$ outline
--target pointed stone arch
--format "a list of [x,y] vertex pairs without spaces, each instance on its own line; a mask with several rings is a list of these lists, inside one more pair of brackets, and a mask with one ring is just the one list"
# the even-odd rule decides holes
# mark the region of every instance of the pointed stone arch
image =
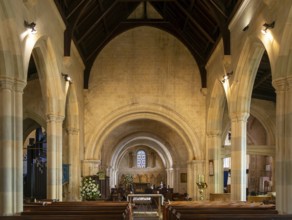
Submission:
[[43,97],[47,99],[46,112],[47,114],[51,114],[64,115],[65,101],[65,93],[64,88],[61,81],[62,78],[61,73],[56,62],[56,57],[53,48],[52,48],[50,40],[44,37],[39,39],[36,43],[34,48],[32,51],[32,55],[35,60],[36,66],[38,71]]
[[229,104],[229,113],[231,118],[235,116],[239,113],[245,113],[249,114],[250,108],[251,97],[255,78],[261,59],[265,49],[262,43],[258,41],[252,41],[248,39],[243,47],[242,53],[241,53],[237,67],[234,74],[234,79],[231,85],[229,96],[230,103]]

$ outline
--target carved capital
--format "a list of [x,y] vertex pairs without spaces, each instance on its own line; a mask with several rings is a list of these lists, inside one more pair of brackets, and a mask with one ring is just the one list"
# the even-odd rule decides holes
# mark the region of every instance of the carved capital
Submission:
[[82,163],[82,176],[96,175],[99,170],[99,168],[101,164],[101,160],[83,160]]
[[208,137],[212,137],[221,136],[222,135],[222,131],[220,130],[209,130],[208,132],[207,130],[207,135]]
[[47,117],[47,121],[48,123],[53,122],[58,122],[56,123],[60,122],[63,122],[64,118],[64,116],[51,114],[48,114]]
[[79,133],[79,129],[75,128],[68,128],[66,129],[68,134],[71,135],[78,135]]
[[26,84],[26,82],[25,81],[17,80],[10,78],[0,78],[0,89],[9,89],[9,90],[22,93],[24,88],[25,88]]
[[12,79],[8,78],[3,78],[1,79],[0,77],[0,87],[1,91],[3,89],[7,89],[13,91],[14,83],[14,81]]
[[15,82],[15,86],[14,87],[16,92],[23,93],[23,91],[27,84],[25,81],[21,81],[19,80]]
[[249,112],[237,112],[229,114],[231,115],[231,121],[233,122],[242,121],[247,122],[247,120],[250,114]]
[[278,92],[285,91],[287,86],[287,82],[286,78],[279,78],[274,80],[273,79],[272,84],[276,91],[276,93]]

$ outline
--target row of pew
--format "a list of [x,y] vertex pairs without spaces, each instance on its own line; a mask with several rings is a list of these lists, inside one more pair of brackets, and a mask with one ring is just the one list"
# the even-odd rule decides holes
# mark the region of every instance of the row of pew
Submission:
[[80,220],[130,220],[130,208],[128,202],[121,202],[99,201],[83,201],[81,202],[45,202],[33,203],[25,204],[23,212],[18,216],[0,217],[1,220],[29,220]]
[[172,201],[164,205],[163,214],[163,220],[194,220],[198,219],[202,220],[221,219],[259,219],[274,220],[278,219],[285,220],[292,219],[292,215],[279,215],[275,208],[275,205],[266,205],[262,203],[233,202],[213,201],[180,201],[176,202]]
[[[207,201],[171,201],[164,204],[162,208],[163,210],[163,220],[194,220],[198,219],[202,220],[231,219],[240,220],[247,219],[288,220],[292,220],[292,215],[279,215],[275,208],[275,205],[270,204],[241,202]],[[132,213],[130,205],[128,202],[99,201],[87,201],[79,202],[41,202],[25,204],[23,212],[17,216],[0,216],[0,220],[70,220],[132,220],[131,213]]]

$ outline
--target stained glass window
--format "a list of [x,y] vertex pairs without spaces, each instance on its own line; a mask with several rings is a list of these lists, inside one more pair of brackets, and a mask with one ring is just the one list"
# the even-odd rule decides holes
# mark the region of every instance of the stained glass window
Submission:
[[146,154],[144,150],[139,150],[137,153],[137,167],[140,168],[146,168]]

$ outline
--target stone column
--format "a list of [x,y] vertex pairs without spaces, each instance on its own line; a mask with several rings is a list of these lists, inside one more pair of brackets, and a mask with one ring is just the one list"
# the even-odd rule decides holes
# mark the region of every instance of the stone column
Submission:
[[168,187],[173,188],[174,184],[174,169],[172,168],[168,168],[167,170],[166,168],[167,177],[167,181],[166,186],[170,186]]
[[180,184],[180,168],[175,168],[174,179],[174,183],[173,188],[174,192],[179,192],[180,186],[179,188]]
[[129,152],[128,154],[129,158],[129,168],[132,168],[133,167],[133,163],[134,159],[133,156],[133,152]]
[[[207,170],[213,169],[213,175],[209,176],[208,179],[209,179],[208,184],[208,191],[214,193],[223,193],[223,164],[221,156],[222,136],[222,132],[218,130],[219,131],[211,131],[207,132],[207,141],[208,153]],[[213,167],[210,167],[210,166],[212,162]]]
[[47,199],[57,199],[62,202],[62,124],[64,117],[57,115],[48,115],[47,118]]
[[276,99],[276,140],[275,163],[276,187],[276,208],[280,214],[292,214],[292,200],[291,196],[292,190],[292,178],[291,174],[292,160],[292,144],[291,140],[292,136],[292,103],[291,99],[292,91],[292,78],[290,77],[287,79],[278,79],[273,81],[273,85],[276,89],[277,98]]
[[106,170],[106,176],[110,177],[109,178],[109,184],[110,188],[114,188],[116,184],[116,179],[114,174],[114,170],[111,166],[107,166],[105,170]]
[[15,92],[14,97],[15,97],[14,101],[15,105],[14,104],[15,114],[14,112],[15,118],[14,123],[15,129],[14,134],[14,140],[15,149],[14,147],[15,162],[14,166],[16,167],[15,177],[15,190],[14,190],[16,194],[15,197],[16,198],[15,205],[16,205],[15,210],[16,213],[19,213],[23,211],[23,89],[25,88],[26,84],[25,82],[21,81],[17,81],[15,85]]
[[69,200],[77,201],[80,200],[80,178],[81,174],[80,169],[80,155],[75,152],[79,152],[79,129],[73,128],[69,128],[67,129],[68,135],[69,155],[69,162],[70,166],[69,171],[69,191],[70,193]]
[[1,168],[0,177],[0,215],[12,215],[16,213],[20,213],[23,209],[23,103],[23,90],[26,84],[24,81],[17,81],[10,79],[0,79],[0,156],[0,170]]
[[232,134],[231,139],[231,147],[232,145],[231,152],[231,200],[236,201],[246,201],[246,130],[247,118],[249,117],[249,113],[235,113],[231,119],[231,130]]
[[188,163],[188,176],[187,174],[188,182],[188,193],[193,199],[194,200],[199,200],[199,193],[197,185],[198,177],[200,175],[204,175],[205,177],[205,160],[193,160]]
[[14,205],[13,180],[13,176],[15,171],[13,165],[14,158],[13,157],[13,110],[12,106],[13,100],[13,82],[9,80],[0,80],[0,120],[0,170],[1,168],[0,177],[0,216],[13,215],[14,211]]

